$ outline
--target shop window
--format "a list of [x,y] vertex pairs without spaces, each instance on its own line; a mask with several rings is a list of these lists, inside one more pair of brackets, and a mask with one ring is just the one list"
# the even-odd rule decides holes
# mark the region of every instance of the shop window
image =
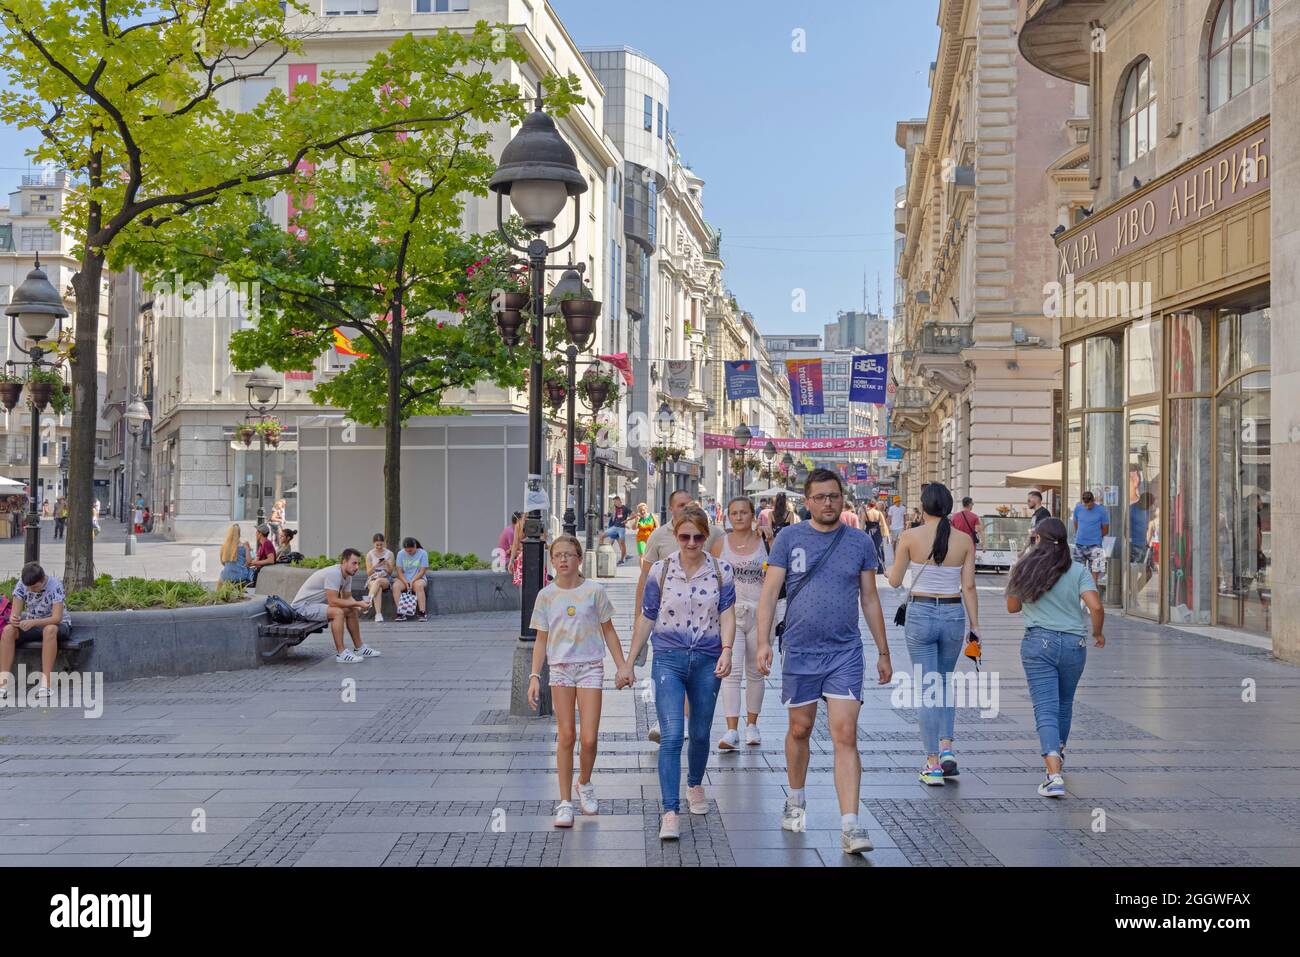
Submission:
[[1123,370],[1121,359],[1121,341],[1118,337],[1096,336],[1086,340],[1086,399],[1088,408],[1117,407],[1122,404],[1121,386]]
[[1271,43],[1268,0],[1222,0],[1215,18],[1207,50],[1208,78],[1208,109],[1213,111],[1254,84],[1266,79],[1270,73]]
[[1155,77],[1150,60],[1144,56],[1128,72],[1121,101],[1121,110],[1119,122],[1119,167],[1127,166],[1153,149],[1156,139],[1157,107]]
[[1242,311],[1231,309],[1220,310],[1218,318],[1218,337],[1219,383],[1224,384],[1242,372],[1258,367],[1270,365],[1271,316],[1268,307],[1256,310]]
[[1270,629],[1271,573],[1271,513],[1270,378],[1266,371],[1241,377],[1221,392],[1216,401],[1217,505],[1217,623],[1267,634]]
[[1183,313],[1172,316],[1170,322],[1170,392],[1175,394],[1206,391],[1211,388],[1210,342],[1210,323],[1203,315],[1195,313]]
[[1068,348],[1068,368],[1067,372],[1069,408],[1074,409],[1082,408],[1084,403],[1083,386],[1083,343],[1075,343]]
[[1126,527],[1128,540],[1127,583],[1126,590],[1128,610],[1132,613],[1153,620],[1159,619],[1161,552],[1160,548],[1161,450],[1160,406],[1152,405],[1131,410],[1128,417],[1128,470]]
[[1168,541],[1162,543],[1163,559],[1169,567],[1167,593],[1168,616],[1171,622],[1185,624],[1209,624],[1211,620],[1211,567],[1213,560],[1212,544],[1217,527],[1211,516],[1210,398],[1173,399],[1169,403],[1169,432]]
[[1161,331],[1162,327],[1159,320],[1146,320],[1134,323],[1128,328],[1127,381],[1127,396],[1139,396],[1158,392],[1161,387],[1162,353]]

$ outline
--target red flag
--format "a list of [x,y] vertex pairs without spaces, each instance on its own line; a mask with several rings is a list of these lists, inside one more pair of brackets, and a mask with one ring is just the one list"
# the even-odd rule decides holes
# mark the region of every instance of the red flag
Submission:
[[626,384],[629,388],[633,386],[633,375],[629,359],[627,353],[619,353],[617,354],[599,355],[598,359],[602,361],[607,362],[619,370],[622,374]]

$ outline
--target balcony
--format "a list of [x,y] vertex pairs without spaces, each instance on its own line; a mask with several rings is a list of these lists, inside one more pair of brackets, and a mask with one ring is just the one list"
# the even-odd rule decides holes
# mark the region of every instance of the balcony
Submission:
[[958,355],[963,349],[971,347],[973,343],[973,336],[971,326],[965,323],[948,323],[924,322],[921,329],[921,352],[933,355]]
[[930,321],[920,324],[919,349],[914,353],[910,369],[913,375],[920,377],[930,388],[958,394],[970,384],[971,369],[962,357],[963,350],[973,347],[974,342],[973,329],[969,323],[942,323]]
[[928,410],[929,404],[928,391],[922,387],[916,386],[903,386],[898,389],[894,403],[895,411],[907,411]]
[[[1091,54],[1094,41],[1090,23],[1101,20],[1103,11],[1109,6],[1109,0],[1020,0],[1025,15],[1018,39],[1019,51],[1032,65],[1047,73],[1077,83],[1088,84]],[[1104,33],[1100,38],[1104,44]]]

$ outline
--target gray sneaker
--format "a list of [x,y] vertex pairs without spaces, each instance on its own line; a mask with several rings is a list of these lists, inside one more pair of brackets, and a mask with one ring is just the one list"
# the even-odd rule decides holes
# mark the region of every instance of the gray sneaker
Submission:
[[781,821],[782,829],[795,832],[802,832],[806,830],[806,806],[787,799],[784,805]]
[[842,848],[844,853],[851,854],[865,853],[873,850],[873,845],[868,836],[868,831],[859,827],[848,830],[842,831]]

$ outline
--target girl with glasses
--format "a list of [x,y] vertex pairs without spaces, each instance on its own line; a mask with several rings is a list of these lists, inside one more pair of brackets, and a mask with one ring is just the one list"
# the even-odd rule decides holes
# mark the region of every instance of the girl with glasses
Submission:
[[672,527],[680,550],[657,562],[649,570],[631,646],[619,674],[619,685],[634,681],[633,663],[646,640],[651,638],[653,693],[660,731],[658,770],[663,810],[660,833],[661,840],[679,839],[681,755],[685,733],[683,707],[687,700],[690,704],[687,792],[690,813],[701,816],[709,811],[703,783],[709,751],[709,736],[721,681],[731,673],[732,648],[736,635],[736,587],[731,565],[706,553],[711,528],[706,513],[690,505],[677,514]]

